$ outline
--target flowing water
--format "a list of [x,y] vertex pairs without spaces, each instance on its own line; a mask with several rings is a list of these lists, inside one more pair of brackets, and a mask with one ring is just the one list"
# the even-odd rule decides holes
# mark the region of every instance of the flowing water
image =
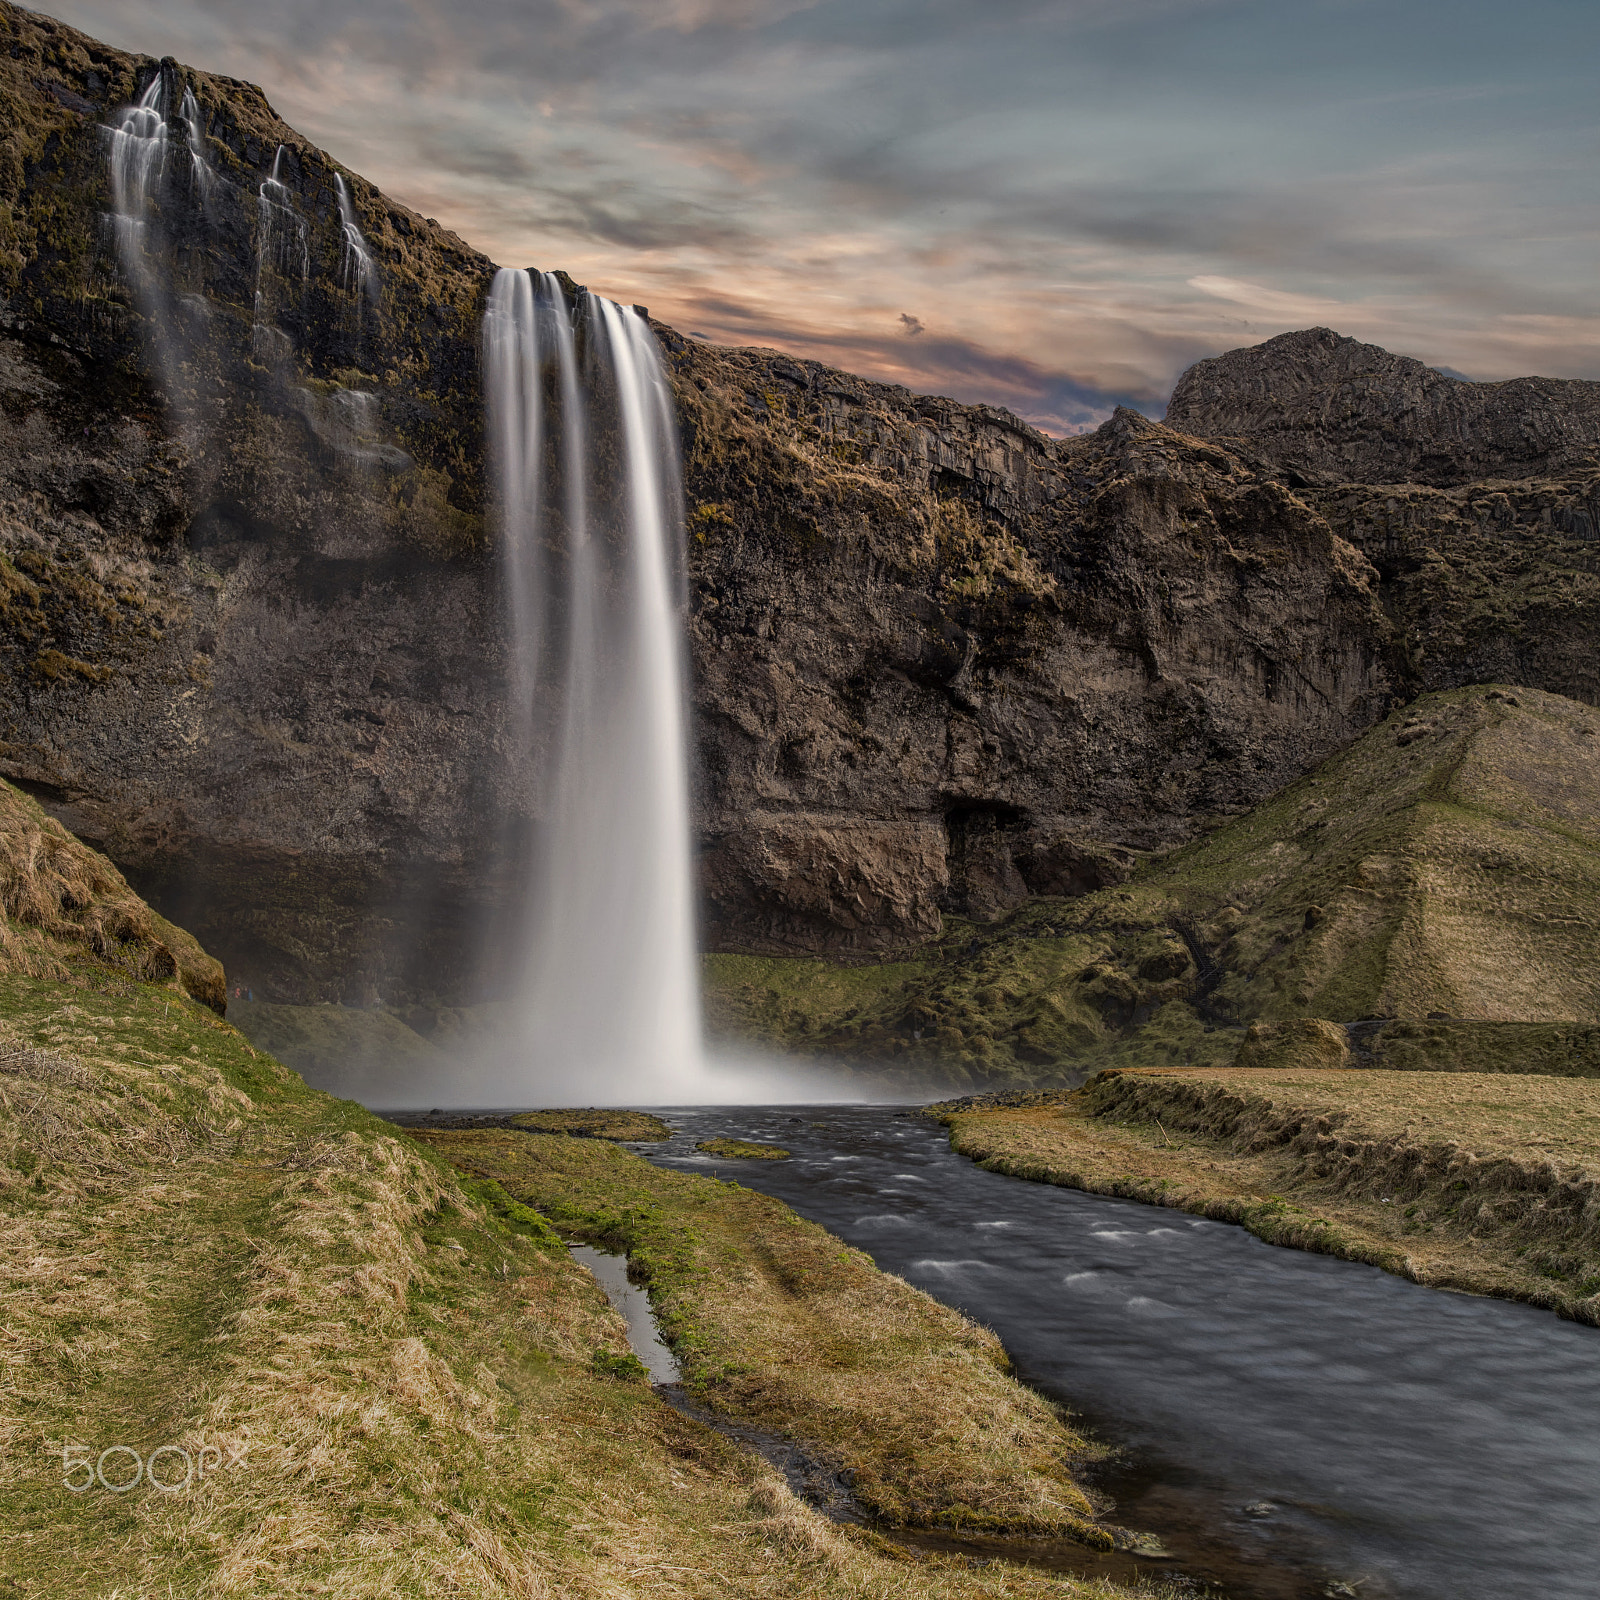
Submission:
[[341,263],[341,282],[348,291],[376,300],[379,286],[376,267],[359,224],[343,176],[336,172],[334,176],[343,236]]
[[[1160,1534],[1182,1572],[1214,1581],[1237,1600],[1352,1594],[1366,1600],[1591,1600],[1600,1586],[1600,1332],[1525,1306],[1422,1288],[1366,1266],[1266,1245],[1238,1227],[987,1173],[950,1151],[944,1128],[901,1110],[831,1107],[665,1111],[677,1131],[670,1144],[639,1147],[655,1163],[730,1178],[783,1199],[912,1283],[994,1328],[1027,1381],[1068,1404],[1125,1455],[1104,1485],[1116,1498],[1115,1520]],[[731,1162],[695,1152],[694,1142],[719,1135],[777,1143],[794,1152],[787,1162]]]
[[691,1098],[704,1073],[690,859],[684,675],[681,642],[682,495],[671,400],[649,325],[639,313],[564,284],[553,275],[502,269],[493,283],[484,329],[485,371],[511,649],[512,737],[530,760],[537,826],[528,851],[530,882],[513,898],[526,919],[510,931],[521,953],[514,1042],[491,1071],[512,1098],[529,1099],[559,1071],[591,1101],[631,1097]]
[[209,211],[219,179],[205,152],[205,136],[200,109],[192,88],[185,85],[180,104],[179,122],[182,126],[190,158],[191,177],[202,208]]
[[646,1290],[630,1282],[626,1257],[582,1245],[569,1246],[572,1256],[589,1270],[600,1283],[612,1305],[624,1317],[630,1347],[646,1369],[653,1385],[677,1384],[680,1376],[677,1360],[660,1336]]
[[148,206],[152,192],[164,172],[170,132],[162,112],[165,85],[163,74],[159,70],[134,103],[118,112],[114,121],[106,127],[112,207],[111,220],[120,266],[137,293],[147,288],[145,256]]

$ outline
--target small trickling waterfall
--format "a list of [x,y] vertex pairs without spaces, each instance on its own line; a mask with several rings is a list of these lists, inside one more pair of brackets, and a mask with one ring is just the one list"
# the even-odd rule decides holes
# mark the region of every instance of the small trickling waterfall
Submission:
[[119,254],[130,277],[137,276],[141,268],[147,203],[153,186],[163,173],[168,142],[168,128],[161,109],[164,84],[163,75],[158,71],[133,105],[123,109],[108,129],[110,174],[113,206],[112,218]]
[[539,815],[527,902],[515,1080],[526,1096],[558,1083],[589,1098],[684,1099],[703,1082],[701,1022],[690,863],[685,701],[680,619],[681,494],[671,401],[650,328],[639,314],[583,291],[572,302],[555,276],[502,269],[493,284],[484,333],[491,444],[498,490],[517,712],[512,733],[539,753]]
[[[161,220],[163,191],[168,188],[168,155],[174,132],[163,111],[170,102],[167,74],[159,69],[132,105],[122,108],[105,130],[112,205],[109,221],[117,259],[137,310],[144,319],[151,353],[169,404],[177,414],[172,378],[181,363],[173,328],[171,286],[159,265],[163,235]],[[198,147],[198,108],[190,91],[185,87],[179,124],[190,147]]]
[[283,340],[272,322],[275,306],[275,278],[307,280],[310,274],[310,249],[305,221],[295,206],[290,188],[279,178],[286,150],[281,143],[276,150],[271,174],[260,184],[257,199],[257,233],[252,346],[259,358]]
[[186,85],[183,92],[179,118],[184,130],[185,142],[190,156],[192,181],[203,209],[211,206],[218,178],[205,153],[200,111],[192,88]]
[[342,174],[336,172],[334,177],[343,233],[341,265],[341,281],[347,291],[375,299],[378,291],[377,271],[359,224]]

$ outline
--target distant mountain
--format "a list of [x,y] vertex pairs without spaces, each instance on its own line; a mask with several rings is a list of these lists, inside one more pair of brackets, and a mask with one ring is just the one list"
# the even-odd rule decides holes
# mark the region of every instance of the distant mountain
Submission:
[[1234,441],[1285,473],[1297,487],[1327,487],[1348,482],[1415,483],[1450,488],[1483,479],[1545,477],[1600,464],[1600,383],[1535,377],[1480,384],[1321,328],[1290,333],[1195,364],[1182,375],[1167,406],[1165,424],[1182,432]]

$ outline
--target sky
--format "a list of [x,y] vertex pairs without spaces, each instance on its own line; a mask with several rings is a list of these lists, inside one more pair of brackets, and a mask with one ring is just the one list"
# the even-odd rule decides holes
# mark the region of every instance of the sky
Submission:
[[39,8],[111,44],[259,83],[288,122],[343,163],[505,265],[562,268],[587,285],[714,343],[774,346],[911,389],[1006,406],[1053,434],[1082,432],[1123,402],[1158,416],[1178,374],[1197,358],[1320,324],[1481,380],[1528,374],[1600,378],[1600,95],[1600,7],[1591,0],[879,0],[57,0]]

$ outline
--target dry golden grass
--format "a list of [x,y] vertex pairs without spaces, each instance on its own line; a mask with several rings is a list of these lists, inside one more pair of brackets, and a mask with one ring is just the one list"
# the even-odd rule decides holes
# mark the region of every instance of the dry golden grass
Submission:
[[[479,1596],[492,1600],[834,1596],[865,1600],[966,1600],[1126,1593],[1010,1569],[910,1557],[869,1532],[836,1528],[797,1500],[767,1464],[670,1408],[644,1383],[613,1378],[627,1352],[625,1325],[546,1224],[491,1184],[464,1183],[446,1163],[356,1106],[318,1094],[174,985],[135,981],[129,949],[181,948],[110,869],[7,791],[0,795],[0,882],[16,960],[0,976],[0,1440],[8,1465],[0,1540],[0,1596],[187,1600]],[[948,1385],[972,1368],[964,1424],[981,1430],[1000,1387],[996,1344],[899,1285],[909,1347],[939,1332],[949,1357],[917,1370]],[[169,1493],[144,1481],[120,1494],[69,1467],[111,1448],[110,1483],[160,1449]],[[516,1143],[642,1164],[599,1139],[503,1132]],[[149,926],[152,942],[96,946],[94,933]],[[1052,1419],[1036,1401],[1035,1438]],[[876,1276],[854,1259],[850,1282]],[[1023,1413],[996,1408],[1002,1428]]]
[[[968,1600],[1124,1593],[1011,1569],[911,1558],[864,1533],[834,1527],[796,1499],[766,1464],[671,1410],[644,1385],[600,1375],[594,1356],[626,1351],[625,1330],[593,1281],[541,1227],[519,1227],[506,1206],[486,1205],[430,1154],[353,1106],[316,1095],[208,1012],[158,987],[123,985],[113,994],[8,976],[0,981],[0,1434],[11,1468],[0,1540],[0,1594],[223,1597],[468,1595],[523,1600],[656,1595]],[[219,1464],[185,1492],[73,1493],[62,1486],[64,1445],[212,1449]],[[629,1159],[601,1141],[507,1135],[532,1147],[567,1146]]]
[[774,1199],[716,1179],[659,1170],[630,1153],[589,1140],[538,1138],[497,1130],[429,1133],[421,1137],[465,1172],[494,1178],[511,1193],[575,1232],[626,1252],[651,1285],[654,1302],[692,1394],[728,1415],[805,1442],[822,1458],[853,1473],[856,1498],[886,1523],[1067,1533],[1102,1546],[1111,1539],[1093,1524],[1093,1507],[1071,1476],[1071,1461],[1087,1449],[1045,1402],[1010,1378],[1007,1358],[994,1335],[896,1278]]
[[194,939],[150,910],[106,858],[83,845],[27,796],[0,779],[0,972],[64,979],[85,957],[142,982],[169,983],[220,1012],[225,1009],[226,991],[221,964],[208,957]]
[[1240,1223],[1271,1242],[1372,1262],[1416,1281],[1524,1300],[1600,1326],[1600,1083],[1582,1079],[1458,1072],[1364,1071],[1280,1064],[1251,1069],[1104,1073],[1056,1106],[949,1113],[953,1147],[994,1171],[1162,1204]]
[[[766,1464],[668,1408],[646,1386],[597,1375],[594,1353],[625,1351],[624,1328],[591,1278],[540,1230],[509,1227],[425,1152],[350,1105],[315,1095],[204,1012],[145,987],[134,997],[61,999],[54,985],[8,978],[0,986],[7,1031],[0,1071],[0,1431],[13,1470],[0,1546],[0,1594],[51,1596],[64,1592],[127,1596],[555,1597],[824,1595],[941,1600],[1125,1593],[1006,1568],[912,1558],[859,1531],[836,1528],[797,1501]],[[222,1463],[186,1492],[71,1493],[61,1485],[64,1445],[213,1448]],[[511,1136],[533,1147],[569,1145],[626,1157],[600,1142]]]

